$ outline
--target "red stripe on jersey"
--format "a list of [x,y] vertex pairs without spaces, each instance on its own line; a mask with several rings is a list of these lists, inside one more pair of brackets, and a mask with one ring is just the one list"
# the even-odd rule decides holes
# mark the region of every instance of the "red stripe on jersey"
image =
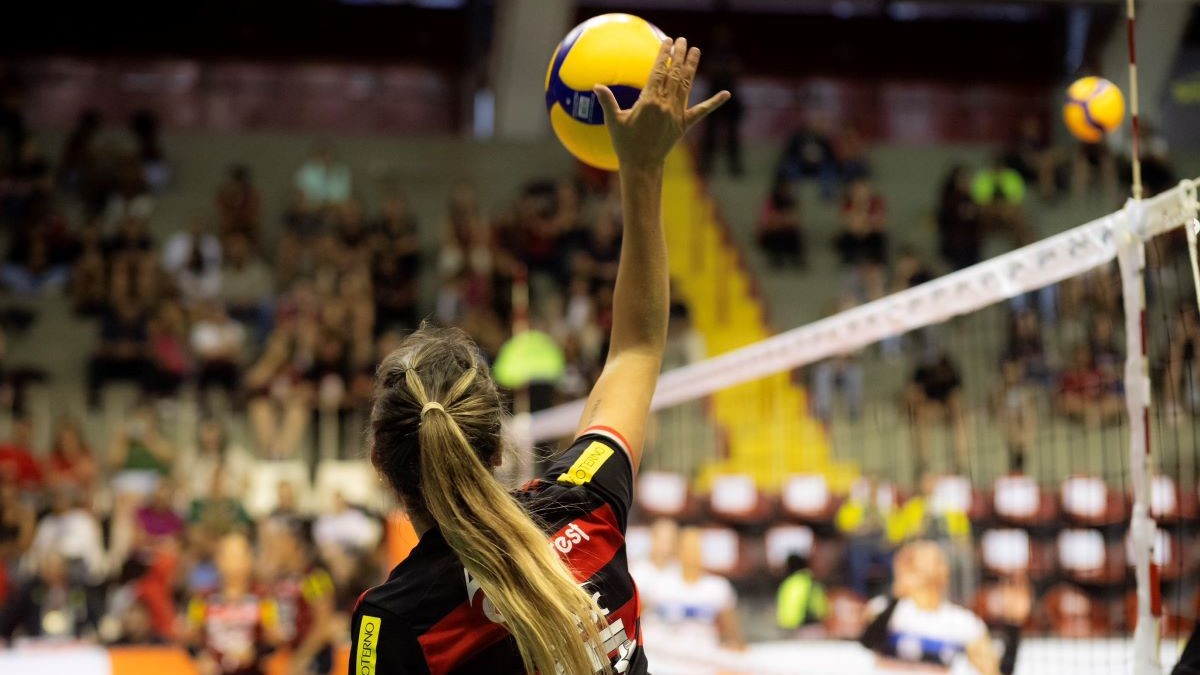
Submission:
[[562,528],[551,537],[551,543],[572,570],[577,581],[583,582],[595,575],[609,563],[624,544],[624,536],[621,531],[615,513],[607,503],[591,512],[572,521]]
[[602,425],[593,425],[583,430],[577,437],[581,437],[591,433],[599,433],[611,436],[618,443],[628,456],[632,459],[631,445],[620,432],[611,427]]
[[503,624],[493,623],[482,612],[482,593],[478,601],[473,603],[464,602],[418,638],[431,675],[445,675],[483,649],[510,635]]
[[[509,636],[509,632],[502,624],[494,623],[483,614],[483,594],[478,594],[473,602],[469,599],[458,606],[418,638],[431,675],[445,675],[484,649]],[[551,537],[551,544],[565,560],[578,581],[583,582],[593,577],[609,563],[624,544],[624,538],[612,508],[606,504],[570,522]],[[636,625],[637,609],[635,588],[635,599],[626,604],[618,614],[625,622],[628,633],[636,629],[628,627]]]

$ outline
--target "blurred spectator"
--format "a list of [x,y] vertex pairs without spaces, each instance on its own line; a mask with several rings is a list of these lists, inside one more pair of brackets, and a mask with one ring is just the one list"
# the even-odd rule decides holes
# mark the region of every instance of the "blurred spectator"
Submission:
[[352,193],[352,180],[349,168],[335,157],[332,148],[326,145],[318,145],[308,159],[300,166],[295,175],[295,187],[303,193],[306,202],[319,206],[337,205],[349,199]]
[[218,542],[215,559],[220,576],[220,588],[214,592],[191,598],[187,610],[188,644],[195,650],[197,666],[201,675],[262,675],[265,671],[267,658],[273,651],[277,640],[278,612],[274,601],[256,591],[253,573],[253,551],[249,541],[243,534],[227,534]]
[[185,522],[172,505],[176,497],[174,482],[165,479],[159,482],[147,501],[137,508],[135,517],[138,534],[138,540],[145,544],[161,539],[173,539],[182,534]]
[[62,417],[59,421],[54,433],[54,438],[46,464],[47,481],[53,486],[66,486],[88,496],[95,487],[99,469],[95,455],[87,443],[78,422],[68,417]]
[[92,584],[100,581],[107,570],[107,565],[100,523],[95,514],[80,503],[82,497],[67,487],[59,486],[50,490],[50,511],[39,519],[26,559],[25,565],[40,569],[47,557],[56,556],[67,565],[69,575],[75,584]]
[[192,365],[188,348],[186,317],[183,309],[175,299],[169,299],[161,302],[149,322],[147,332],[149,343],[148,369],[144,386],[146,391],[156,397],[167,397],[176,395],[181,386],[191,373]]
[[871,580],[889,579],[892,555],[892,545],[898,541],[898,533],[889,533],[887,519],[891,512],[883,510],[885,505],[891,505],[884,498],[880,483],[874,476],[869,476],[855,485],[837,511],[834,522],[838,531],[846,540],[846,572],[848,585],[860,597],[869,597]]
[[1099,365],[1088,344],[1080,344],[1074,349],[1070,363],[1060,375],[1055,405],[1063,415],[1082,421],[1090,427],[1096,427],[1121,418],[1125,410],[1125,402],[1119,374],[1115,364]]
[[1031,309],[1022,309],[1014,313],[1010,324],[1008,341],[1003,357],[1005,361],[1014,361],[1020,368],[1022,378],[1032,383],[1047,384],[1051,371],[1049,360],[1044,343],[1042,326],[1036,312]]
[[1071,185],[1074,198],[1081,201],[1086,197],[1088,190],[1095,186],[1099,188],[1106,204],[1116,205],[1118,198],[1118,181],[1115,156],[1105,140],[1095,143],[1077,142],[1074,154]]
[[775,173],[779,179],[790,181],[801,179],[811,179],[819,182],[822,198],[828,200],[834,197],[839,181],[839,167],[834,155],[830,132],[830,125],[825,115],[813,111],[805,124],[789,138]]
[[215,200],[218,217],[218,234],[223,238],[236,234],[253,241],[259,240],[260,217],[262,205],[260,193],[253,183],[250,168],[244,164],[235,164],[230,167],[226,178],[218,188]]
[[943,184],[937,215],[937,223],[940,255],[957,271],[982,261],[983,232],[980,210],[972,196],[970,172],[961,164],[953,167]]
[[196,321],[192,325],[190,340],[191,352],[197,363],[197,385],[202,397],[212,386],[220,387],[231,400],[240,387],[240,367],[245,355],[245,332],[241,324],[231,318],[218,302],[206,302],[198,308]]
[[678,559],[679,527],[676,521],[666,518],[658,518],[650,525],[650,544],[648,554],[644,559],[630,560],[630,574],[644,594],[642,598],[644,612],[652,613],[657,611],[655,603],[655,594],[661,579],[673,577],[678,574]]
[[135,156],[138,162],[143,180],[152,192],[161,192],[171,183],[172,172],[163,152],[159,135],[159,121],[157,115],[147,110],[137,110],[130,116],[130,128],[136,144]]
[[126,299],[118,299],[103,320],[100,344],[89,362],[87,377],[89,404],[94,409],[99,407],[102,388],[113,380],[132,381],[143,387],[147,380],[149,346],[147,329],[144,316],[136,304]]
[[127,422],[119,425],[110,442],[108,460],[109,465],[115,473],[112,482],[115,491],[122,494],[149,495],[161,479],[169,475],[176,453],[175,448],[161,433],[157,416],[153,407],[144,403],[133,410]]
[[[812,385],[812,406],[814,416],[826,424],[832,422],[835,398],[840,386],[845,412],[851,421],[857,421],[862,413],[864,394],[864,370],[858,350],[824,359],[814,364],[811,371]],[[844,297],[839,301],[830,305],[826,317],[854,308],[854,298]]]
[[89,224],[80,231],[79,240],[79,253],[76,258],[71,273],[69,293],[75,312],[83,316],[99,316],[103,314],[109,300],[108,270],[101,230],[97,224]]
[[1168,414],[1173,422],[1178,422],[1184,410],[1193,411],[1200,407],[1200,347],[1200,317],[1191,302],[1186,302],[1170,330],[1167,351],[1167,361],[1164,390]]
[[742,66],[732,43],[733,31],[726,25],[717,24],[712,46],[705,51],[705,63],[708,87],[705,99],[723,90],[729,91],[734,97],[710,115],[705,122],[701,140],[699,170],[704,175],[711,173],[715,156],[723,146],[731,174],[737,178],[743,174],[740,125],[743,114],[743,106],[737,90]]
[[[372,283],[374,298],[376,331],[382,331],[391,328],[413,328],[418,322],[419,281],[421,266],[421,251],[415,220],[408,212],[404,201],[396,195],[388,198],[374,228],[374,262],[372,268]],[[457,255],[475,246],[473,231],[468,231],[468,241],[457,241],[457,235],[454,244],[467,247],[445,255]],[[482,260],[482,266],[485,270],[489,264]]]
[[212,473],[210,483],[204,494],[193,499],[189,507],[187,521],[193,537],[214,541],[231,533],[247,533],[254,524],[233,491],[224,466],[219,464]]
[[71,268],[68,253],[54,248],[56,231],[61,229],[61,224],[56,225],[54,219],[16,233],[11,238],[8,258],[0,269],[0,279],[6,289],[15,294],[32,296],[42,294],[60,293],[68,284]]
[[171,275],[184,300],[189,306],[195,303],[216,298],[220,292],[222,283],[222,252],[220,240],[208,231],[197,217],[187,231],[179,231],[168,239],[163,245],[162,262],[164,270]]
[[68,560],[50,551],[39,559],[36,576],[16,588],[0,610],[0,639],[11,641],[15,636],[48,640],[70,641],[89,639],[94,636],[99,618],[99,610],[94,597],[71,576]]
[[78,193],[82,191],[83,183],[90,178],[90,174],[94,160],[96,139],[101,127],[101,115],[96,109],[89,108],[82,110],[74,126],[64,142],[57,169],[58,185],[69,193]]
[[295,486],[290,481],[282,480],[276,486],[276,498],[274,507],[268,516],[269,521],[279,523],[290,524],[294,521],[307,521],[300,508]]
[[914,446],[921,469],[929,466],[929,435],[933,424],[938,421],[945,422],[951,433],[950,445],[953,453],[955,471],[963,471],[967,465],[967,442],[966,413],[962,397],[962,383],[959,368],[945,351],[928,344],[923,350],[918,367],[914,371],[906,394],[913,430]]
[[977,171],[971,186],[972,197],[980,209],[981,220],[985,232],[994,233],[1007,237],[1014,246],[1020,246],[1033,242],[1033,237],[1023,207],[1026,190],[1025,181],[1018,172],[1008,167],[1002,155],[997,155],[988,168]]
[[1005,164],[1018,173],[1027,184],[1037,185],[1042,199],[1050,200],[1055,197],[1058,189],[1057,172],[1059,161],[1058,154],[1047,136],[1040,116],[1036,114],[1028,114],[1022,120],[1005,156]]
[[1024,473],[1028,452],[1032,447],[1038,432],[1038,423],[1036,393],[1024,377],[1024,368],[1019,361],[1005,360],[1001,367],[1001,380],[997,385],[991,396],[991,410],[1001,428],[1009,457],[1009,471],[1016,473]]
[[842,266],[848,273],[847,283],[849,292],[859,300],[872,300],[882,296],[884,281],[883,276],[888,244],[886,229],[888,214],[885,200],[866,179],[849,184],[842,202],[840,211],[841,229],[834,241],[834,246]]
[[306,522],[294,521],[287,527],[279,528],[269,540],[269,553],[274,559],[274,568],[270,584],[270,596],[279,608],[279,636],[281,643],[290,649],[290,668],[292,673],[307,674],[323,674],[331,672],[333,663],[335,592],[334,583],[328,571],[316,563],[310,534]]
[[698,649],[711,649],[719,647],[742,649],[745,645],[736,608],[737,597],[732,585],[725,578],[704,572],[702,531],[694,526],[680,529],[678,545],[678,567],[675,571],[657,576],[653,589],[647,589],[647,597],[643,611],[643,630],[647,640],[671,641],[691,645]]
[[49,163],[33,138],[27,137],[22,141],[14,164],[9,168],[6,184],[0,194],[0,216],[9,222],[21,226],[25,226],[45,216],[51,208],[51,195],[54,185]]
[[310,317],[299,316],[296,310],[288,309],[279,318],[275,331],[269,338],[262,354],[246,373],[244,382],[248,397],[248,411],[255,441],[268,458],[286,458],[294,455],[308,425],[314,393],[312,386],[302,378],[314,356],[317,325]]
[[120,614],[120,625],[118,637],[107,644],[116,647],[131,646],[145,646],[166,645],[166,641],[155,628],[152,614],[145,600],[136,596]]
[[224,265],[221,275],[221,290],[219,296],[230,316],[243,324],[254,328],[258,339],[263,340],[270,332],[272,321],[274,286],[274,278],[269,266],[253,249],[248,238],[243,233],[232,233],[226,239]]
[[870,176],[870,169],[867,154],[867,145],[861,134],[852,126],[843,126],[834,137],[832,144],[833,153],[838,166],[841,180],[845,183],[850,183]]
[[218,496],[238,496],[246,494],[254,461],[252,456],[243,448],[231,440],[220,422],[212,418],[201,421],[197,433],[195,447],[178,463],[176,472],[185,498],[189,500],[201,499],[210,495],[217,473],[221,472],[223,494]]
[[771,194],[766,201],[759,218],[757,237],[757,242],[773,267],[779,268],[785,265],[807,270],[807,252],[806,239],[802,230],[798,201],[793,195],[790,183],[778,179]]
[[32,543],[36,525],[36,515],[33,508],[22,499],[19,484],[7,474],[0,474],[0,607],[3,603],[4,589],[10,586],[17,578],[17,565]]
[[14,419],[11,437],[0,445],[0,475],[12,480],[22,491],[31,492],[41,488],[43,480],[42,470],[33,453],[33,439],[34,431],[31,417],[26,416]]
[[778,588],[776,594],[776,623],[778,627],[798,637],[822,637],[824,633],[822,623],[828,612],[828,605],[824,586],[812,576],[807,557],[794,553],[787,556],[786,564],[787,575]]
[[380,525],[362,510],[349,504],[341,492],[336,492],[333,497],[332,507],[318,515],[313,526],[313,537],[319,551],[335,550],[361,552],[372,550],[380,537]]

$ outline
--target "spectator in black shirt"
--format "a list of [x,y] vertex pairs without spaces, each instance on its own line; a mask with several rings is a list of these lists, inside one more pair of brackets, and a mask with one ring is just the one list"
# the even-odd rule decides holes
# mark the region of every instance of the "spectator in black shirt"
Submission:
[[971,196],[971,174],[964,165],[959,164],[952,168],[943,185],[937,215],[937,224],[939,243],[939,252],[955,271],[976,264],[982,260],[983,232],[979,207]]
[[785,147],[776,172],[778,177],[785,180],[813,179],[819,182],[822,197],[827,200],[833,198],[838,185],[840,171],[825,118],[814,112],[803,126],[792,135]]
[[16,635],[32,638],[61,639],[69,640],[86,638],[94,635],[99,615],[99,608],[95,597],[87,588],[71,582],[67,562],[57,554],[50,553],[41,557],[37,576],[16,589],[6,601],[0,614],[0,639],[9,641]]
[[145,384],[148,373],[148,335],[145,317],[136,304],[126,299],[119,299],[103,320],[100,345],[89,361],[87,379],[89,402],[93,408],[98,407],[102,388],[113,380],[133,381],[141,385]]
[[910,417],[913,426],[914,444],[922,469],[927,469],[929,460],[929,434],[932,423],[943,420],[952,432],[952,445],[956,463],[955,470],[960,471],[966,467],[967,453],[967,435],[965,413],[962,397],[962,382],[959,368],[945,351],[936,347],[927,346],[921,362],[914,372],[907,393]]
[[801,227],[798,201],[792,192],[791,186],[787,181],[777,180],[773,189],[764,206],[760,217],[757,235],[758,243],[773,267],[779,268],[787,265],[803,269],[807,267],[806,243]]

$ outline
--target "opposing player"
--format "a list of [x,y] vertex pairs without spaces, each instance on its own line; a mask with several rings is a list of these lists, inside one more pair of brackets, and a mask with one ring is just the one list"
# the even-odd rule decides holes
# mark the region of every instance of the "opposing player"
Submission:
[[1028,617],[1031,599],[1027,588],[1015,587],[1005,597],[1007,619],[1002,650],[994,646],[984,622],[968,609],[949,603],[946,598],[949,581],[949,564],[945,553],[935,542],[917,541],[904,546],[897,554],[894,565],[893,597],[880,596],[867,605],[871,620],[861,639],[862,644],[880,656],[882,668],[907,664],[923,664],[948,673],[954,661],[963,655],[979,675],[1011,675],[1015,663],[1020,627]]
[[588,400],[575,442],[543,475],[512,495],[492,475],[502,456],[500,398],[478,349],[462,331],[424,328],[411,335],[378,367],[371,420],[372,462],[395,491],[421,537],[418,545],[382,585],[365,592],[351,620],[352,653],[348,671],[353,675],[442,674],[472,675],[647,673],[647,663],[639,646],[638,594],[626,568],[624,537],[649,406],[663,354],[668,310],[668,272],[660,212],[665,157],[686,130],[730,97],[725,91],[689,109],[687,103],[700,55],[683,40],[664,41],[649,79],[634,107],[623,112],[607,87],[595,88],[619,159],[624,223],[623,247],[614,293],[613,323],[608,361]]

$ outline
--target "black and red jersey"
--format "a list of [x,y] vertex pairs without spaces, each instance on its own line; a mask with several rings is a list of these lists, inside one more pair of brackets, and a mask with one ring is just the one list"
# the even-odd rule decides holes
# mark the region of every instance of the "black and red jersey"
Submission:
[[263,672],[261,659],[267,653],[278,622],[278,609],[274,602],[257,593],[248,593],[234,598],[218,592],[194,598],[188,603],[187,616],[189,627],[199,635],[200,648],[214,659],[224,675],[259,675]]
[[[393,570],[387,582],[364,593],[351,621],[352,650],[349,675],[525,675],[517,647],[498,615],[436,527],[425,533],[407,559]],[[648,663],[640,646],[639,602],[636,588],[628,570],[625,548],[627,519],[633,496],[634,473],[625,441],[611,428],[590,428],[541,475],[514,495],[547,533],[548,543],[563,557],[585,588],[594,593],[610,625],[600,634],[615,671],[626,675],[646,675]]]
[[302,574],[289,574],[277,579],[271,587],[271,595],[278,607],[278,637],[283,643],[295,648],[307,637],[313,622],[313,608],[315,604],[327,599],[332,602],[334,591],[334,584],[328,572],[320,567],[314,566]]

